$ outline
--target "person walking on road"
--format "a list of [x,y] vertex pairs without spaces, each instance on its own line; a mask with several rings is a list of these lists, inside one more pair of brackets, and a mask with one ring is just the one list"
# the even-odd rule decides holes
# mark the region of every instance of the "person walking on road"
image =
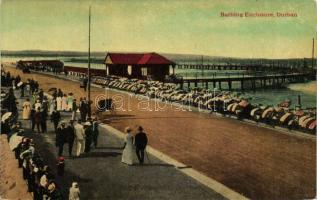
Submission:
[[70,187],[69,192],[69,200],[80,200],[80,190],[77,182],[73,182],[72,185],[72,187]]
[[141,166],[144,162],[144,151],[146,147],[148,140],[146,133],[143,132],[143,128],[140,126],[139,125],[138,130],[139,132],[135,135],[135,139],[134,144],[135,144],[137,157]]
[[98,143],[99,130],[98,126],[99,126],[97,119],[97,117],[94,117],[93,120],[92,125],[93,141],[94,148],[96,148]]
[[68,123],[66,134],[67,132],[67,140],[69,148],[68,147],[69,153],[70,158],[72,155],[72,151],[75,138],[75,131],[74,127],[73,120],[70,120],[69,125]]
[[29,100],[29,98],[27,98],[25,102],[24,101],[22,108],[23,106],[23,110],[22,117],[24,120],[28,120],[30,118],[31,108],[31,104]]
[[47,113],[45,109],[41,109],[40,116],[41,117],[40,121],[41,125],[41,129],[42,133],[47,133],[47,123],[46,125],[47,121],[46,123],[47,119]]
[[41,117],[40,107],[38,107],[38,108],[34,115],[34,121],[38,131],[38,133],[42,132],[40,131]]
[[62,109],[63,111],[67,111],[67,96],[65,93],[64,96],[62,98]]
[[69,93],[67,97],[67,111],[73,111],[73,104],[74,100],[73,93]]
[[24,97],[24,92],[26,84],[25,83],[22,83],[21,87],[20,85],[21,95],[20,97],[22,97],[20,98]]
[[57,129],[60,119],[61,119],[60,112],[56,110],[54,110],[51,115],[51,123],[52,121],[54,125],[54,129],[56,133]]
[[83,153],[85,146],[85,135],[83,127],[81,124],[81,120],[78,120],[78,124],[77,122],[75,126],[74,125],[75,133],[76,150],[76,155],[77,157],[80,156],[81,153]]
[[62,110],[62,97],[59,96],[56,98],[57,110],[60,111]]
[[37,110],[42,107],[42,103],[41,105],[39,98],[34,105],[35,106],[35,110]]
[[62,156],[63,152],[63,148],[66,141],[66,131],[65,122],[61,122],[61,126],[57,129],[56,138],[56,147],[58,147],[58,155],[59,157]]
[[51,115],[53,111],[57,109],[56,106],[56,99],[51,99],[50,101],[50,105],[49,108],[50,106],[49,111],[49,115]]
[[83,122],[85,122],[87,117],[87,105],[86,100],[87,99],[83,98],[80,103],[80,107],[79,110],[80,108],[81,120]]
[[126,134],[125,139],[124,149],[122,153],[122,157],[121,162],[129,165],[133,165],[134,159],[134,155],[135,149],[133,143],[133,139],[134,141],[133,135],[131,133],[131,129],[130,127],[126,127],[125,130]]
[[32,131],[34,131],[35,125],[35,115],[36,111],[34,107],[34,105],[31,109],[30,114],[30,120]]
[[73,100],[72,111],[72,120],[76,120],[78,118],[76,116],[78,107],[76,101],[76,99]]
[[91,125],[92,124],[88,121],[84,123],[85,137],[85,148],[84,152],[86,153],[90,152],[90,149],[92,141],[93,134]]

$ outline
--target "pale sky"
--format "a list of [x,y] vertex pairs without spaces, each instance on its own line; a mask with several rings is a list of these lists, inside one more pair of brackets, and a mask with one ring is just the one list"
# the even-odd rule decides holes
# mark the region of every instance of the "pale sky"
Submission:
[[[316,7],[314,1],[306,0],[230,0],[226,1],[218,0],[115,0],[88,0],[84,1],[76,0],[2,0],[1,7],[1,45],[0,50],[59,50],[88,51],[88,15],[89,5],[92,5],[92,12],[91,51],[129,51],[200,54],[216,56],[277,58],[300,57],[311,57],[312,47],[312,38],[316,36]],[[220,17],[220,12],[282,12],[297,12],[297,17],[271,18],[267,17],[261,18]]]

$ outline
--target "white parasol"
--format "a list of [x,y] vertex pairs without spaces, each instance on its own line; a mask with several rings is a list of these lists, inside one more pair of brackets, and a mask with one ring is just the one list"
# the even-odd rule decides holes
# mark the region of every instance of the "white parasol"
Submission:
[[22,138],[23,138],[22,136],[18,136],[16,132],[15,134],[14,134],[10,137],[9,144],[10,149],[13,150],[22,142]]
[[22,81],[18,83],[17,86],[19,87],[23,85],[23,82]]
[[3,115],[2,115],[1,119],[3,122],[10,118],[10,117],[12,114],[12,112],[7,112]]

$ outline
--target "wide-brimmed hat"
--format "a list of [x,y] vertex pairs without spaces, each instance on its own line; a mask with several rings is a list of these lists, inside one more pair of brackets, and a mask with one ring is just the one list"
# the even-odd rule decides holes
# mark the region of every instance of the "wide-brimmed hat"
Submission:
[[1,119],[2,121],[3,122],[10,118],[10,117],[12,114],[12,112],[5,112],[7,113],[3,114]]

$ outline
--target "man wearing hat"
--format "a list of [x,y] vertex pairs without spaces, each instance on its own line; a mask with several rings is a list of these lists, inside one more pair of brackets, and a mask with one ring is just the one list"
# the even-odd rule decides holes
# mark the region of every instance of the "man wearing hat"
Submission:
[[91,122],[88,121],[84,123],[85,137],[85,151],[84,149],[85,153],[86,153],[90,152],[90,148],[91,146],[93,133],[92,132],[91,126]]
[[75,135],[74,124],[73,120],[70,120],[68,126],[66,127],[67,129],[66,134],[67,132],[67,140],[69,148],[68,147],[69,152],[69,156],[72,156],[72,151],[75,138]]
[[52,114],[51,115],[51,123],[52,121],[54,125],[54,129],[56,133],[58,126],[59,121],[60,123],[61,116],[59,111],[57,110],[53,110]]
[[21,82],[19,82],[18,84],[18,88],[19,86],[21,91],[21,97],[20,95],[21,98],[24,97],[24,93],[25,83]]
[[92,123],[92,127],[93,139],[93,143],[95,148],[97,147],[99,132],[98,126],[99,126],[98,124],[97,117],[94,117]]
[[139,161],[140,164],[143,164],[144,162],[144,151],[146,147],[148,140],[146,135],[147,134],[143,132],[143,128],[140,126],[139,125],[138,130],[139,132],[135,135],[135,139],[134,143],[135,143],[137,157]]
[[76,155],[77,157],[80,156],[80,155],[83,151],[85,147],[85,135],[83,126],[81,124],[81,120],[78,120],[78,122],[74,127],[75,131],[76,151]]
[[65,126],[67,124],[63,121],[62,120],[61,125],[57,130],[56,135],[56,145],[58,148],[58,156],[62,156],[63,152],[63,148],[64,144],[66,141],[67,134],[66,132],[67,130]]

